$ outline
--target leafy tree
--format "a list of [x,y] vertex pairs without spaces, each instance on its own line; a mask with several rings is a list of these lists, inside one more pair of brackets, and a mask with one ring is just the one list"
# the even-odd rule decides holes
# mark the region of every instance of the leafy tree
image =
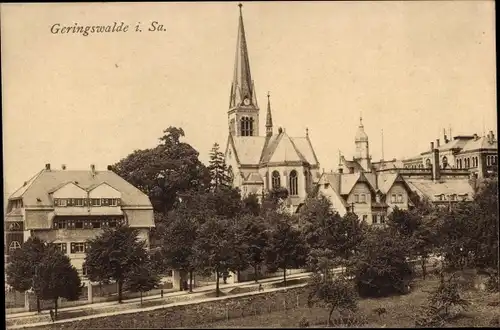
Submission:
[[146,292],[158,287],[160,282],[160,278],[154,270],[154,268],[150,260],[147,260],[146,263],[140,266],[134,265],[131,270],[127,275],[127,279],[125,283],[125,287],[129,290],[133,292],[140,292],[140,302],[142,307],[143,292]]
[[219,282],[220,274],[228,270],[234,257],[233,251],[234,245],[233,225],[227,219],[216,217],[211,217],[198,228],[197,237],[194,247],[194,259],[198,269],[200,269],[206,273],[215,273],[216,277],[216,296],[220,295]]
[[250,216],[245,216],[241,217],[235,218],[232,232],[233,236],[233,241],[234,245],[233,250],[233,257],[230,263],[229,270],[235,272],[238,280],[240,276],[240,272],[248,268],[249,264],[249,245],[250,245],[248,233],[246,231],[247,226],[249,222],[253,220]]
[[87,276],[91,281],[107,283],[112,280],[117,282],[118,286],[118,299],[120,304],[122,301],[122,293],[123,285],[131,271],[136,267],[144,267],[148,261],[148,253],[145,247],[145,242],[139,239],[138,230],[127,226],[120,226],[115,229],[105,228],[103,233],[95,238],[87,241],[89,246],[86,252],[85,262],[87,269]]
[[210,212],[214,213],[216,216],[221,217],[228,219],[233,219],[239,215],[242,211],[242,202],[240,192],[238,188],[230,188],[223,187],[212,192],[208,193],[208,205],[213,208]]
[[329,200],[323,196],[317,198],[307,198],[301,210],[300,217],[303,224],[302,229],[303,236],[310,249],[309,264],[314,268],[321,268],[323,273],[327,277],[332,264],[340,264],[345,263],[356,250],[363,238],[365,225],[361,222],[355,214],[349,213],[342,217],[337,213],[332,211],[332,206]]
[[499,240],[498,187],[498,176],[484,181],[479,185],[477,193],[474,198],[473,208],[477,218],[473,220],[475,224],[475,229],[472,233],[475,237],[474,242],[477,244],[473,247],[475,258],[475,262],[477,266],[483,269],[491,268],[499,270],[499,249],[498,251]]
[[164,131],[164,135],[160,139],[159,145],[151,149],[136,150],[125,158],[112,166],[112,170],[133,185],[149,196],[155,210],[164,213],[171,209],[178,200],[179,194],[190,190],[196,187],[207,185],[209,180],[208,173],[205,167],[198,158],[199,154],[192,146],[187,143],[179,141],[184,135],[184,131],[180,128],[170,127]]
[[358,297],[351,281],[342,276],[335,278],[322,278],[317,273],[312,276],[310,290],[308,297],[308,304],[311,308],[314,305],[324,306],[329,309],[328,325],[331,325],[331,318],[334,311],[337,310],[342,314],[346,311],[357,311],[357,299]]
[[220,147],[218,143],[214,143],[210,153],[210,157],[208,169],[210,174],[211,180],[211,184],[212,192],[222,188],[227,188],[232,186],[232,175],[229,168],[226,164],[224,154],[220,151]]
[[298,268],[305,265],[308,252],[307,246],[303,239],[299,230],[295,228],[287,221],[287,216],[274,227],[271,229],[268,242],[268,246],[266,250],[266,264],[271,272],[279,269],[283,270],[284,280],[284,284],[286,287],[286,270],[292,268]]
[[54,303],[55,315],[57,319],[58,305],[58,300],[60,297],[65,298],[68,300],[78,300],[83,288],[80,278],[76,269],[71,263],[69,258],[64,254],[52,246],[50,246],[45,252],[38,267],[37,285],[42,299],[47,300],[52,300]]
[[394,293],[405,293],[409,283],[413,277],[413,273],[408,261],[408,247],[400,235],[380,228],[371,227],[367,232],[365,239],[361,242],[359,252],[350,260],[348,269],[349,273],[355,277],[356,288],[361,297],[372,296],[378,297],[381,296],[387,296]]
[[189,291],[192,292],[193,280],[193,272],[195,271],[195,267],[193,253],[193,247],[196,240],[197,230],[197,226],[196,222],[180,213],[176,210],[172,210],[167,217],[172,220],[165,229],[163,236],[162,254],[166,265],[172,269],[178,270],[189,274],[190,282]]
[[246,241],[246,256],[254,271],[254,278],[255,282],[258,282],[259,268],[265,260],[268,241],[268,227],[265,222],[264,219],[258,216],[247,215],[241,222],[242,224],[242,234]]
[[248,214],[250,214],[254,216],[258,216],[260,214],[261,210],[261,206],[259,201],[259,197],[255,193],[251,193],[249,194],[243,198],[243,213]]
[[261,214],[266,218],[270,213],[274,212],[280,208],[287,198],[288,198],[289,194],[287,189],[283,187],[280,187],[272,189],[266,194],[264,196],[261,207]]
[[35,293],[37,302],[37,311],[41,313],[40,302],[40,292],[36,285],[36,275],[38,272],[38,267],[43,256],[48,248],[48,244],[37,237],[30,237],[27,241],[23,243],[21,249],[14,250],[11,256],[10,261],[6,268],[7,283],[16,290],[22,292],[26,291],[32,288]]

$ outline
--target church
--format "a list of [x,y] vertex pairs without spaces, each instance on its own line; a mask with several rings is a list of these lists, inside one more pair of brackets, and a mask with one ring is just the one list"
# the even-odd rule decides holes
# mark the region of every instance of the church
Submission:
[[228,115],[228,138],[225,151],[225,160],[233,175],[233,186],[240,188],[243,196],[253,193],[262,196],[272,189],[283,187],[287,189],[289,196],[285,204],[293,213],[313,188],[314,183],[320,178],[319,163],[313,147],[307,129],[305,136],[295,137],[289,136],[285,129],[280,127],[276,130],[273,123],[271,103],[269,92],[267,96],[267,104],[264,135],[260,131],[260,110],[257,100],[254,82],[251,75],[250,65],[242,14],[240,4],[240,10],[233,78],[230,93]]

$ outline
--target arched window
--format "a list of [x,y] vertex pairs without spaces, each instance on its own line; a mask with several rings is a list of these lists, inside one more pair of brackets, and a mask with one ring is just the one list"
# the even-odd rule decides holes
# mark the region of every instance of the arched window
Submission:
[[448,160],[446,156],[445,155],[442,159],[443,168],[447,168],[448,166]]
[[289,184],[290,196],[291,194],[293,196],[298,195],[298,179],[297,172],[294,170],[293,169],[290,173],[289,180]]
[[281,185],[280,179],[280,175],[278,171],[277,172],[276,170],[272,172],[272,188],[275,189],[279,188]]
[[13,241],[10,243],[9,250],[13,250],[21,248],[21,246],[19,242],[17,241]]
[[431,160],[430,159],[426,159],[426,167],[429,167],[427,168],[432,167]]

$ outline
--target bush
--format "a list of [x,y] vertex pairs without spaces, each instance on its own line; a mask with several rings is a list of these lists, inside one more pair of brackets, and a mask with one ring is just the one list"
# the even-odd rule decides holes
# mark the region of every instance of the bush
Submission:
[[309,327],[310,324],[307,318],[306,317],[302,317],[299,322],[299,328],[304,328]]

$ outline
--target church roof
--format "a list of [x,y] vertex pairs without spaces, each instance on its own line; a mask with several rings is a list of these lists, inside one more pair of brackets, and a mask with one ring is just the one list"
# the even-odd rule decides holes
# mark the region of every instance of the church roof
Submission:
[[236,154],[240,164],[249,165],[258,165],[260,157],[266,141],[266,137],[256,136],[243,136],[232,136],[233,141]]
[[244,183],[263,183],[263,180],[261,176],[258,172],[251,172],[245,179]]

